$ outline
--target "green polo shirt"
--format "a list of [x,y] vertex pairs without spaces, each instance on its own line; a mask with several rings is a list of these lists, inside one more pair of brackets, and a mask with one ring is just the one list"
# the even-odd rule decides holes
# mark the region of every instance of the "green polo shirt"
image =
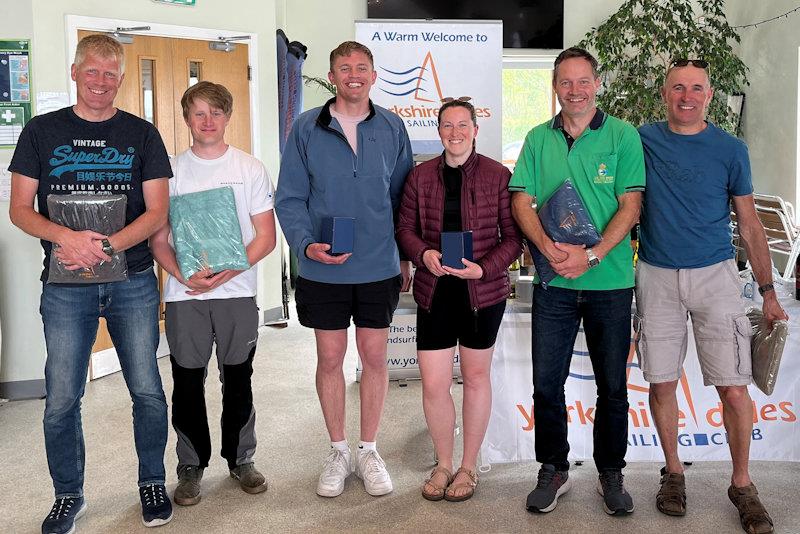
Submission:
[[[618,197],[628,192],[643,191],[645,184],[645,171],[642,145],[637,130],[628,123],[597,110],[589,127],[569,145],[562,128],[563,124],[560,114],[551,120],[533,128],[527,135],[509,186],[511,192],[525,192],[535,197],[540,207],[567,178],[571,179],[583,201],[597,229],[602,233],[619,208]],[[624,239],[613,248],[597,267],[590,269],[578,278],[570,280],[557,276],[550,284],[556,287],[578,290],[605,290],[629,288],[634,286],[633,253],[629,239]]]

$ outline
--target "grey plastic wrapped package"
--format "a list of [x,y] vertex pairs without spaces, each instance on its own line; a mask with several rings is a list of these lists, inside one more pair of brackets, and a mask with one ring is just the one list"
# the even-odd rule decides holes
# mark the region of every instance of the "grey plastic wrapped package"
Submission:
[[[538,216],[545,232],[552,241],[576,245],[594,246],[601,240],[601,236],[592,221],[579,194],[568,178],[539,209]],[[530,250],[533,262],[542,287],[546,289],[548,284],[555,278],[556,274],[545,256],[538,250],[536,246],[530,243]]]
[[771,331],[768,324],[763,320],[763,315],[760,309],[751,306],[747,311],[753,330],[751,342],[752,371],[753,381],[760,390],[767,395],[771,395],[774,389],[785,344],[788,333],[788,321],[782,320],[773,322]]
[[222,187],[203,191],[174,196],[170,198],[170,221],[173,242],[180,271],[185,279],[204,269],[208,269],[215,273],[224,270],[245,270],[250,268],[242,238],[232,187]]
[[[47,196],[47,202],[50,220],[55,223],[78,231],[91,230],[107,236],[116,233],[125,226],[126,204],[126,195],[79,194],[57,195],[52,194]],[[65,266],[60,264],[55,255],[58,245],[54,243],[50,258],[48,279],[47,283],[102,283],[128,280],[125,251],[115,253],[110,261],[100,263],[94,267],[68,271]]]

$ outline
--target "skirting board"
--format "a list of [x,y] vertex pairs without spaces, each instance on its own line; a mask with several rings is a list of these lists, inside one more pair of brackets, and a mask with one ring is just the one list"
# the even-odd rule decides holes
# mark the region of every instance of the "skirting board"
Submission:
[[38,379],[34,380],[30,380],[7,382],[0,382],[0,398],[12,400],[40,399],[45,397],[46,392],[44,379]]

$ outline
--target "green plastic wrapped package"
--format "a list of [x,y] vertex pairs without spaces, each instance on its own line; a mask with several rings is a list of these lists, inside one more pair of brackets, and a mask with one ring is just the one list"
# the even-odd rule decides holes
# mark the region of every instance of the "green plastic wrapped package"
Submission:
[[214,273],[229,269],[234,270],[245,270],[250,268],[242,238],[233,191],[231,187],[223,187],[203,191],[174,196],[170,198],[170,221],[173,242],[179,267],[185,280],[199,271],[209,269]]

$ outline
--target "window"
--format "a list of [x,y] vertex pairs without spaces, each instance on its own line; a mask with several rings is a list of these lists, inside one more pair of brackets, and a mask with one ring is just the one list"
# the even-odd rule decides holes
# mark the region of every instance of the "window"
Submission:
[[551,56],[528,56],[515,55],[503,57],[503,87],[502,163],[513,170],[526,135],[533,127],[551,118],[557,112],[557,103],[552,88],[552,68],[555,57]]

